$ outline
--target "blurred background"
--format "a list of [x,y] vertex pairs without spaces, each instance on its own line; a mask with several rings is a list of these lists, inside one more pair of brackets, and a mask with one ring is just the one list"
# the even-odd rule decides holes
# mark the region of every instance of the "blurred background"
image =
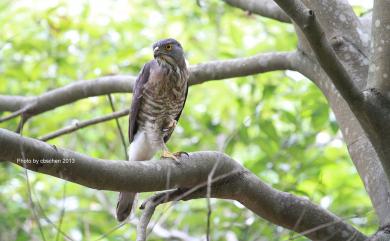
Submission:
[[[152,58],[151,44],[162,38],[171,37],[178,39],[183,45],[190,65],[209,61],[251,56],[262,52],[295,50],[297,42],[292,26],[247,13],[216,0],[169,1],[113,0],[88,1],[0,0],[0,94],[34,96],[78,80],[87,80],[110,74],[126,74],[137,75],[143,64]],[[337,214],[366,233],[374,233],[377,222],[368,197],[349,157],[334,117],[323,95],[311,82],[295,72],[285,71],[205,83],[190,88],[188,100],[179,124],[169,143],[170,150],[183,151],[220,150],[230,155],[274,188],[305,197]],[[29,186],[26,182],[26,176],[22,168],[7,163],[0,166],[0,240],[134,240],[138,211],[128,224],[119,227],[114,215],[117,192],[98,191],[41,174],[29,172]],[[259,240],[263,241],[308,240],[261,219],[238,203],[232,201],[212,200],[211,240]],[[205,240],[207,212],[207,200],[194,200],[159,206],[151,222],[157,222],[148,240]],[[99,158],[110,159],[126,159],[114,120],[110,121],[49,141],[49,143]],[[40,115],[30,120],[24,128],[24,135],[36,138],[70,124],[111,113],[107,95],[82,100]],[[116,110],[128,109],[132,94],[113,94]],[[372,6],[372,1],[351,1],[358,16],[364,13]],[[0,124],[0,128],[15,130],[18,123],[17,119]],[[124,117],[119,120],[126,134],[128,118]],[[29,202],[28,186],[36,209],[34,213]],[[141,194],[141,200],[153,194]],[[0,112],[0,116],[10,114]]]

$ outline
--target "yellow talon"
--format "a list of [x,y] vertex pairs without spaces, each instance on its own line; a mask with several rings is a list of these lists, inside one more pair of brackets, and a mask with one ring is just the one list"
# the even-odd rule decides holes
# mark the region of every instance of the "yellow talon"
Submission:
[[181,155],[180,151],[179,153],[172,153],[167,150],[164,150],[161,156],[163,158],[168,158],[172,159],[177,163],[178,163],[181,161],[177,158]]
[[175,153],[172,153],[166,150],[164,150],[161,157],[164,158],[170,158],[176,161],[180,161],[178,159],[174,154]]

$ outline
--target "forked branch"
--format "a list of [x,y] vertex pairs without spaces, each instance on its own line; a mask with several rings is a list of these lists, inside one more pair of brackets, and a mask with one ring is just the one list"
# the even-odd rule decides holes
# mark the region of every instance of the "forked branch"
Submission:
[[[346,236],[357,235],[355,240],[360,241],[367,239],[364,235],[343,220],[309,201],[305,199],[274,189],[263,182],[257,177],[228,156],[217,152],[196,152],[180,158],[182,165],[177,165],[171,160],[167,159],[137,162],[114,161],[97,159],[64,149],[50,145],[35,139],[23,137],[11,131],[0,129],[0,160],[8,161],[23,166],[31,170],[64,179],[91,188],[116,191],[143,192],[158,191],[176,188],[189,189],[206,184],[211,170],[216,165],[214,177],[221,179],[212,184],[210,196],[216,198],[236,200],[260,216],[276,224],[293,230],[313,240],[321,240],[325,239],[333,241],[344,240]],[[207,192],[205,188],[201,188],[182,199],[203,198],[207,197]],[[21,158],[21,146],[24,151],[26,160]],[[295,223],[300,219],[300,226],[295,228]],[[165,179],[170,172],[169,182]],[[314,229],[321,226],[325,228]],[[304,232],[308,230],[314,230],[311,232]],[[302,212],[306,213],[302,218]]]
[[362,95],[345,68],[338,58],[331,45],[327,39],[323,30],[315,16],[315,11],[308,9],[300,0],[274,0],[300,28],[304,34],[316,56],[319,63],[330,78],[339,92],[351,107],[356,106],[356,101],[361,99]]

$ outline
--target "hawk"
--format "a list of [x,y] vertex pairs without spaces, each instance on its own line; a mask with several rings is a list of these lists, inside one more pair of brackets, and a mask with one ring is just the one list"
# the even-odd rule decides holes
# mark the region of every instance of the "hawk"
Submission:
[[[163,150],[162,157],[171,158],[178,162],[177,157],[178,153],[172,153],[168,151],[166,144],[175,128],[184,107],[187,98],[189,73],[187,69],[183,49],[180,43],[176,39],[168,38],[159,41],[153,45],[153,49],[154,59],[144,65],[135,83],[129,119],[129,139],[130,143],[129,152],[129,161],[141,161],[151,159],[157,151]],[[123,221],[129,216],[135,197],[136,193],[120,192],[116,212],[118,221]]]

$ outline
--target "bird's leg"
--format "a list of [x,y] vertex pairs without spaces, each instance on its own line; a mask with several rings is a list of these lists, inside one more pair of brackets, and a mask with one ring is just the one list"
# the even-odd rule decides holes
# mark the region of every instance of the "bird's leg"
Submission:
[[[173,159],[176,163],[180,163],[179,159],[178,159],[182,154],[186,154],[188,157],[188,153],[184,152],[178,152],[172,153],[170,152],[165,144],[164,140],[163,142],[163,152],[161,157],[164,158],[169,158]],[[166,128],[163,129],[164,132],[172,132],[175,128],[177,124],[177,121],[175,120],[171,120],[171,121]]]

